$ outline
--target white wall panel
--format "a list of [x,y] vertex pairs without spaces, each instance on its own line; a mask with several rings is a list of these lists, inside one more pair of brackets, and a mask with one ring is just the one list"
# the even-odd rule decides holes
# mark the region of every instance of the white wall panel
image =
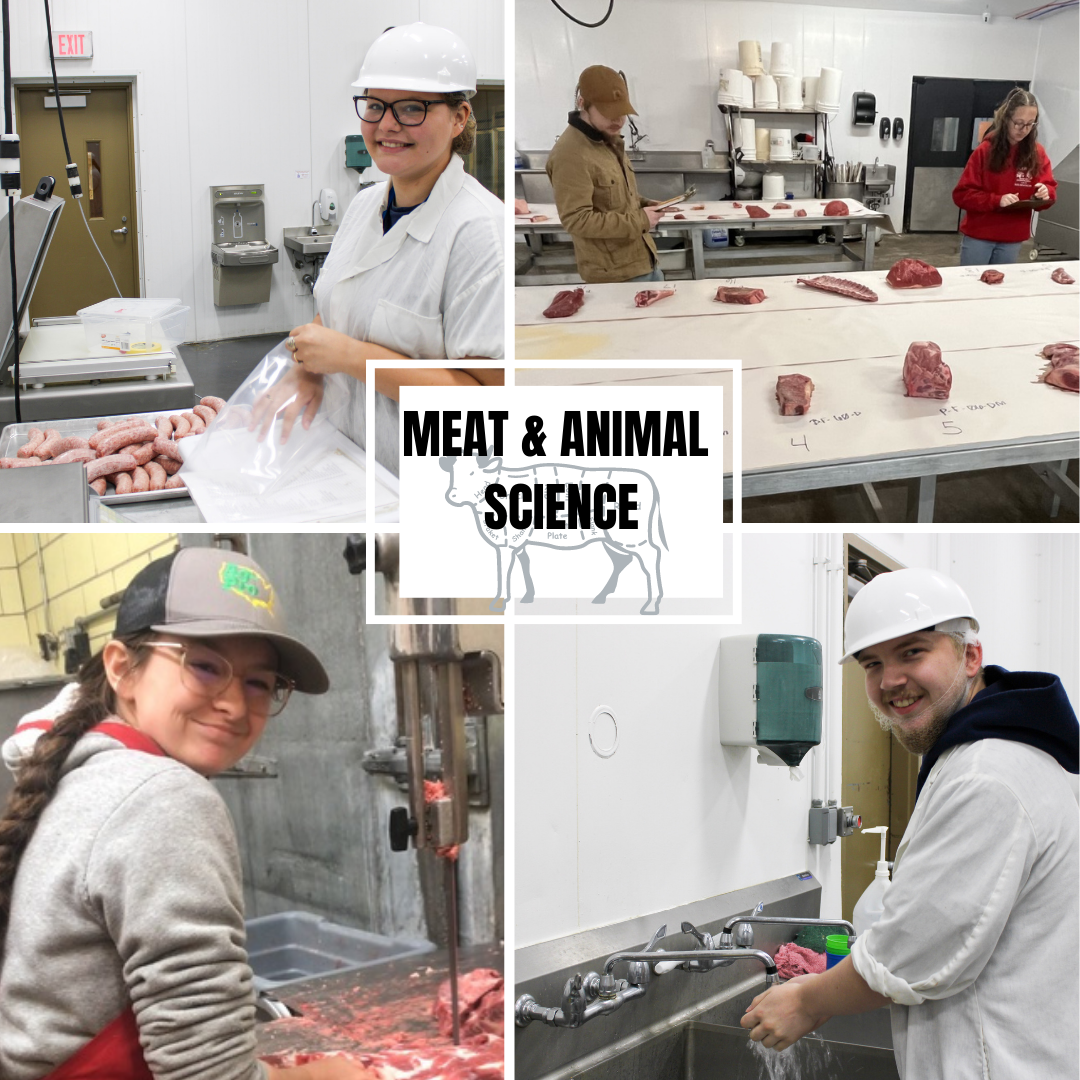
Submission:
[[[420,20],[448,26],[461,34],[475,51],[480,78],[503,78],[504,0],[397,0],[393,3],[357,4],[352,0],[247,0],[186,0],[169,4],[122,0],[51,0],[52,23],[57,30],[92,30],[95,53],[93,60],[58,62],[58,76],[134,79],[140,250],[144,296],[177,296],[192,308],[188,338],[202,340],[286,330],[313,317],[313,301],[282,245],[282,228],[310,224],[312,204],[325,186],[338,192],[340,220],[361,183],[384,178],[373,168],[361,175],[344,167],[344,136],[361,131],[351,102],[352,86],[367,48],[387,26]],[[269,303],[216,309],[212,290],[210,186],[224,183],[265,184],[267,239],[282,249],[273,276]],[[44,13],[40,0],[13,0],[11,5],[12,71],[16,79],[49,75]],[[57,192],[68,197],[63,182]]]
[[1077,146],[1080,123],[1080,65],[1077,61],[1077,43],[1080,38],[1080,12],[1072,9],[1038,20],[1040,31],[1032,90],[1040,103],[1039,140],[1046,149],[1052,164],[1056,165]]
[[[577,74],[587,65],[600,62],[625,71],[630,79],[631,98],[641,115],[635,122],[649,136],[642,149],[700,150],[707,138],[726,146],[715,98],[718,70],[737,66],[739,39],[757,39],[768,58],[773,41],[791,41],[799,74],[814,74],[824,65],[843,70],[840,111],[831,126],[831,150],[838,160],[872,162],[876,157],[897,167],[896,190],[888,211],[899,230],[902,218],[908,138],[882,144],[875,127],[854,129],[850,123],[851,94],[863,90],[875,93],[879,114],[910,122],[911,85],[914,75],[990,79],[1032,79],[1039,48],[1048,48],[1047,71],[1067,67],[1075,84],[1077,64],[1076,32],[1046,42],[1047,30],[1034,23],[997,18],[985,26],[978,16],[731,0],[620,0],[610,20],[597,30],[575,26],[546,0],[518,0],[516,7],[517,87],[516,143],[523,150],[548,150],[564,127]],[[1063,129],[1076,135],[1075,93],[1068,109],[1059,103],[1064,93],[1051,94],[1045,109],[1061,109]],[[768,127],[767,118],[758,117],[758,125]]]

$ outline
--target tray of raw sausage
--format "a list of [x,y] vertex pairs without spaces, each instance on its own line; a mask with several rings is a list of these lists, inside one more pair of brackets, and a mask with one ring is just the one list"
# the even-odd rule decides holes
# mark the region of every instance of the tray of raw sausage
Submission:
[[43,467],[53,463],[83,461],[89,482],[104,504],[120,505],[186,497],[189,492],[177,474],[183,461],[176,443],[183,438],[202,433],[225,402],[209,396],[188,411],[182,409],[108,417],[93,417],[7,425],[0,434],[0,467]]

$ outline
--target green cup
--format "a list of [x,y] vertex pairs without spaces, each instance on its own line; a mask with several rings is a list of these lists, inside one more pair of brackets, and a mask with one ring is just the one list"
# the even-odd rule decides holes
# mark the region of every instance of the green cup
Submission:
[[847,934],[831,934],[826,937],[826,969],[832,968],[850,953]]

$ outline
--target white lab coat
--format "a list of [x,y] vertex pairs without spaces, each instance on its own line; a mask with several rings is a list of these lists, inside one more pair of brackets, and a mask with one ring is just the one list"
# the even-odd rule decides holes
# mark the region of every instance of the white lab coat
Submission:
[[985,739],[948,749],[933,766],[900,845],[881,920],[855,942],[851,953],[855,969],[873,990],[890,997],[894,1046],[901,1080],[1025,1080],[1079,1076],[1077,955],[1080,950],[1080,830],[1075,799],[1063,769],[1049,754],[1015,741]]
[[[358,193],[345,215],[315,287],[315,300],[324,325],[359,340],[369,341],[420,360],[441,360],[471,357],[502,358],[504,354],[504,204],[464,171],[462,159],[455,153],[425,202],[383,235],[382,215],[389,194],[389,183],[377,184]],[[347,408],[347,419],[338,426],[358,444],[365,445],[364,386],[343,373],[326,378],[327,409]],[[376,459],[397,474],[398,407],[395,401],[376,394]]]

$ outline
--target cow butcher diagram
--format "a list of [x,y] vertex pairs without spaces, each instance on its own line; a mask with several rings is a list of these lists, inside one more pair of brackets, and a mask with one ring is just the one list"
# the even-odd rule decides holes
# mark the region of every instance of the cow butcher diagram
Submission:
[[[659,494],[651,475],[639,470],[616,468],[584,468],[563,463],[546,463],[517,468],[506,467],[500,458],[478,455],[470,457],[439,457],[439,466],[451,475],[445,498],[451,506],[471,506],[481,537],[496,550],[498,591],[490,606],[493,611],[503,611],[510,596],[511,573],[519,561],[527,587],[520,603],[531,603],[535,597],[527,547],[531,545],[569,550],[582,548],[595,542],[602,543],[613,564],[611,576],[592,602],[601,605],[615,589],[621,572],[636,558],[644,573],[648,592],[640,614],[658,614],[663,593],[660,574],[661,544],[668,549],[660,515]],[[500,484],[508,493],[516,485],[526,485],[530,495],[536,485],[565,485],[566,489],[578,487],[582,505],[590,505],[598,487],[605,484],[617,492],[620,485],[636,485],[635,526],[601,528],[591,516],[586,528],[515,527],[509,520],[499,530],[488,525],[484,515],[492,510],[486,499],[488,486]]]

